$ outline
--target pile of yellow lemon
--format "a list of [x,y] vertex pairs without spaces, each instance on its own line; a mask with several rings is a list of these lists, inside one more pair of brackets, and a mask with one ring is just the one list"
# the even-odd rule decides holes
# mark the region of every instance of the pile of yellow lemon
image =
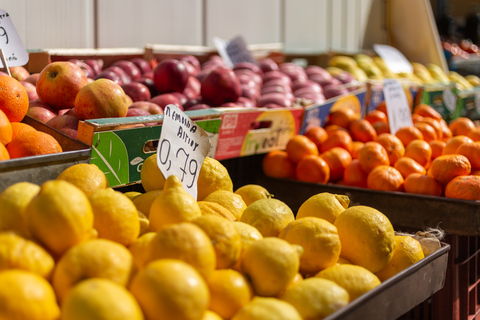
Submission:
[[164,179],[156,164],[156,154],[144,161],[141,174],[144,193],[134,192],[121,193],[109,187],[105,175],[93,164],[77,164],[65,170],[58,177],[39,186],[28,182],[15,183],[0,194],[0,319],[57,320],[97,319],[108,320],[168,319],[173,320],[256,319],[269,320],[322,319],[424,257],[421,244],[411,236],[396,236],[393,227],[385,215],[371,207],[349,205],[349,197],[327,193],[320,193],[306,200],[295,215],[285,203],[271,196],[266,189],[258,185],[247,185],[235,190],[226,168],[217,160],[207,157],[198,176],[198,200],[187,194],[176,175]]

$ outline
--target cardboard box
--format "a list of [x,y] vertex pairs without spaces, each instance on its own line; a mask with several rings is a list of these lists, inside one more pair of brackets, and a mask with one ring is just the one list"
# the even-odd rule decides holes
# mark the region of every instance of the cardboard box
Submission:
[[[106,175],[111,187],[116,187],[140,182],[140,172],[144,160],[156,152],[164,115],[152,115],[141,117],[111,118],[80,121],[78,132],[78,139],[91,147],[91,163],[96,164]],[[209,134],[211,146],[208,156],[214,157],[216,148],[221,120],[219,112],[212,110],[198,110],[185,113]],[[135,125],[157,123],[154,125],[135,127]]]
[[415,105],[422,103],[427,104],[434,108],[438,112],[441,114],[444,120],[448,121],[452,120],[454,116],[454,112],[455,108],[449,109],[446,105],[444,101],[444,91],[454,89],[453,83],[450,85],[424,85],[420,87],[417,95],[415,101]]
[[[385,100],[383,89],[383,81],[376,81],[369,80],[367,83],[367,92],[365,102],[366,108],[365,106],[366,113],[375,110],[379,104]],[[410,97],[407,97],[407,100],[411,100],[412,106],[419,91],[419,85],[415,84],[410,81],[403,82],[400,78],[401,83],[405,85],[409,90]]]
[[303,134],[312,126],[323,126],[327,122],[329,113],[339,108],[350,108],[362,116],[365,114],[365,109],[366,87],[353,91],[347,95],[338,96],[330,99],[321,104],[316,104],[306,107],[305,110],[303,122],[301,128],[300,133]]
[[292,108],[270,109],[263,108],[249,109],[217,108],[222,114],[222,122],[218,138],[217,149],[214,157],[219,160],[240,157],[257,154],[267,153],[273,150],[281,150],[285,148],[288,141],[292,136],[299,133],[303,117],[304,111],[304,107],[296,107]]

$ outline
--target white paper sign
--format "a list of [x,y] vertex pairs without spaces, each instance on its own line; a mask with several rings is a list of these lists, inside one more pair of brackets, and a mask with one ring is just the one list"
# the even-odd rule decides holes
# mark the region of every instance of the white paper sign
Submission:
[[[0,50],[2,48],[6,63],[9,67],[18,66],[22,66],[26,64],[29,60],[29,56],[21,40],[11,19],[9,14],[5,10],[0,9]],[[0,66],[4,67],[2,63],[0,59]]]
[[400,82],[395,79],[384,79],[383,84],[383,88],[388,116],[389,124],[391,133],[394,134],[402,127],[413,126],[412,118],[411,113],[405,93],[404,89],[400,83]]
[[168,104],[164,110],[164,118],[160,137],[157,150],[157,164],[166,179],[171,175],[176,175],[180,179],[185,190],[197,200],[197,182],[199,171],[210,148],[210,142],[207,132],[200,127],[192,120],[179,108],[172,104]]
[[443,91],[443,99],[445,107],[450,111],[454,111],[456,107],[457,99],[456,95],[453,93],[451,89],[447,88]]
[[478,114],[479,113],[480,115],[480,92],[479,92],[475,94],[475,108]]
[[386,45],[374,44],[373,47],[376,52],[382,59],[391,72],[396,73],[413,73],[413,68],[411,64],[401,52],[395,48],[391,46]]
[[242,36],[238,36],[229,41],[226,41],[217,37],[212,38],[215,46],[216,46],[217,50],[224,61],[228,67],[232,68],[236,63],[243,62],[248,62],[256,64],[257,62],[251,53],[248,49],[245,41]]

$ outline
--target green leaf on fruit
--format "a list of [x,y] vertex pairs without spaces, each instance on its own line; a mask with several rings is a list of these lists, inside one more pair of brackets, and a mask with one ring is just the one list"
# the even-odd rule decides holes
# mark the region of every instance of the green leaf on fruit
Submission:
[[105,174],[108,180],[110,187],[126,184],[129,182],[129,161],[126,147],[123,141],[113,132],[100,132],[95,134],[92,146],[91,163],[97,165]]

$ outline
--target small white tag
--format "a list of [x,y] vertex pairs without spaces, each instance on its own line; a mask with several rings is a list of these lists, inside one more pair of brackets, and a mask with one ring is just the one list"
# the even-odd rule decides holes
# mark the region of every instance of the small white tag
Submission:
[[210,142],[207,132],[200,127],[192,120],[179,108],[172,104],[165,106],[163,123],[157,150],[157,164],[166,179],[171,175],[176,175],[180,179],[185,190],[197,200],[197,181],[201,166],[210,149]]
[[404,89],[400,83],[400,82],[395,79],[384,79],[383,84],[383,88],[388,116],[389,124],[391,133],[394,134],[402,127],[413,126],[413,122],[412,120],[411,113],[405,93]]
[[[29,60],[29,56],[21,40],[11,19],[9,14],[5,10],[0,9],[0,49],[2,49],[4,57],[8,67],[18,66],[22,66],[26,64]],[[2,63],[0,59],[0,66],[4,67]]]
[[391,72],[396,73],[413,73],[413,68],[411,64],[401,52],[395,48],[391,46],[386,45],[374,44],[373,47],[376,52],[382,59],[385,63]]
[[212,38],[215,46],[216,46],[217,50],[224,61],[228,67],[232,68],[236,63],[243,62],[249,62],[255,64],[257,63],[255,59],[251,53],[248,49],[245,41],[242,36],[238,36],[228,41],[226,41],[217,37]]
[[451,112],[455,110],[457,101],[457,96],[448,88],[446,88],[443,92],[443,99],[445,107]]
[[479,113],[480,115],[480,92],[479,92],[475,94],[475,106],[477,113]]

